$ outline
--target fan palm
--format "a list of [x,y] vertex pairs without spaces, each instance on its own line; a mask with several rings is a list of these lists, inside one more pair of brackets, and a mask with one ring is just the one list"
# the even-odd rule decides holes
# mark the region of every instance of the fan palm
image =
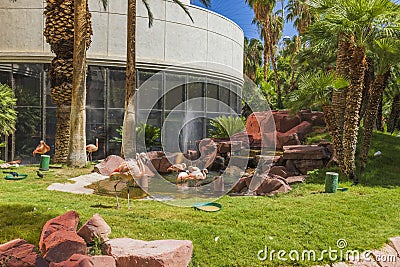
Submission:
[[392,38],[384,38],[375,40],[371,48],[377,60],[375,65],[376,73],[376,77],[369,89],[369,99],[364,120],[364,132],[360,155],[360,164],[361,176],[364,172],[372,135],[373,128],[376,120],[378,108],[381,102],[383,93],[390,76],[390,70],[393,64],[396,64],[400,58],[400,41]]
[[347,91],[344,117],[343,134],[343,163],[342,167],[348,176],[357,182],[355,171],[355,154],[359,124],[359,112],[361,104],[365,69],[366,67],[366,44],[371,43],[375,36],[377,31],[387,34],[393,32],[389,22],[398,11],[398,5],[388,0],[339,0],[334,2],[326,0],[311,0],[310,4],[321,11],[318,22],[315,23],[313,27],[320,27],[328,31],[332,34],[338,36],[338,51],[343,51],[344,55],[350,55],[351,59],[348,64],[348,75],[350,80],[350,84]]
[[14,105],[16,104],[16,100],[14,97],[12,89],[8,86],[4,84],[0,84],[0,133],[3,134],[7,135],[12,133],[15,129],[15,124],[17,117],[17,111],[14,110]]
[[254,38],[250,40],[249,39],[245,37],[244,40],[244,46],[243,71],[245,75],[249,77],[252,81],[255,81],[256,77],[257,68],[262,64],[262,58],[263,46],[260,40]]

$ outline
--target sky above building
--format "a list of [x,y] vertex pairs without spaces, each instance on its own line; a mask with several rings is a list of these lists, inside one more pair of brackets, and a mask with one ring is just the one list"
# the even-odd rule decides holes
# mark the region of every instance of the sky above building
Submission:
[[[211,0],[211,6],[207,9],[209,9],[230,19],[240,26],[243,29],[245,37],[250,38],[259,38],[259,31],[256,25],[252,23],[254,17],[254,13],[253,11],[244,0]],[[294,28],[292,23],[285,22],[285,25],[282,36],[289,36],[291,37],[297,33]],[[202,6],[199,0],[192,0],[192,3],[199,6]],[[276,7],[280,8],[281,6],[280,2],[278,2]],[[286,6],[286,0],[284,4]]]

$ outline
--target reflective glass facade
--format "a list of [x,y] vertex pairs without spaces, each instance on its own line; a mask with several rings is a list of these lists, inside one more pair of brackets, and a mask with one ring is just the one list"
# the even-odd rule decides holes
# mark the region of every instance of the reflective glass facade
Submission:
[[[195,118],[189,122],[194,124],[196,131],[191,134],[197,139],[205,137],[209,118],[213,118],[230,112],[223,103],[231,107],[235,112],[240,112],[240,102],[238,96],[241,90],[239,85],[231,82],[209,77],[178,73],[164,73],[154,76],[155,71],[138,69],[137,74],[137,85],[139,89],[144,83],[148,97],[141,98],[137,103],[137,121],[143,121],[143,114],[150,113],[146,122],[157,127],[161,127],[172,110],[182,110],[168,118],[168,122],[181,121],[185,115]],[[7,84],[14,90],[17,101],[18,118],[15,133],[7,137],[2,137],[6,143],[6,147],[2,148],[1,154],[2,160],[21,159],[25,163],[38,162],[38,158],[33,157],[32,152],[42,138],[51,148],[50,155],[54,154],[56,119],[55,113],[56,107],[51,100],[47,64],[24,64],[20,63],[6,64],[2,63],[0,67],[0,83]],[[121,137],[116,130],[122,125],[125,93],[125,68],[97,66],[89,66],[87,78],[86,135],[87,143],[94,143],[97,137],[99,141],[99,150],[92,155],[94,160],[104,158],[109,154],[120,154],[120,144],[112,141],[114,137]],[[201,101],[192,106],[183,103],[188,100],[203,97],[211,98],[219,101]],[[160,99],[155,103],[145,102],[154,97]],[[177,137],[166,134],[165,139]]]

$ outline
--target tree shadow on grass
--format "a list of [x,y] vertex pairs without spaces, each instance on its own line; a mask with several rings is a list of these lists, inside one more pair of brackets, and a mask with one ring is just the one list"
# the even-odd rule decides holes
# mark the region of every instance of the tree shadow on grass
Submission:
[[42,208],[37,208],[33,205],[9,204],[0,204],[0,243],[5,243],[14,239],[20,238],[24,239],[28,242],[37,246],[38,244],[42,228],[47,221],[59,215],[57,214],[52,214],[46,211],[44,214]]

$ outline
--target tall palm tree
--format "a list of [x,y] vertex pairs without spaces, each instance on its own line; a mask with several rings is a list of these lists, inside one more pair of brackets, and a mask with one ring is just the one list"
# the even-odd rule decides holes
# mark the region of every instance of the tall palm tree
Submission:
[[384,38],[373,41],[372,52],[374,53],[377,60],[375,65],[376,71],[376,77],[369,89],[369,99],[364,120],[364,132],[360,155],[360,170],[362,176],[364,172],[371,140],[373,128],[376,121],[379,106],[381,102],[383,93],[389,79],[392,65],[397,63],[400,59],[400,41],[392,38]]
[[[136,126],[136,116],[134,99],[136,87],[136,53],[135,49],[136,31],[136,0],[128,0],[127,21],[127,49],[126,72],[126,86],[125,101],[124,116],[122,134],[122,153],[125,158],[134,158],[136,154],[136,136],[135,132]],[[149,27],[151,27],[153,20],[153,16],[149,4],[147,0],[142,0],[147,10],[149,19]],[[186,6],[178,0],[173,0],[173,2],[180,6],[189,17],[193,22],[193,20]],[[207,8],[209,5],[211,0],[200,0]]]
[[257,68],[262,65],[262,60],[263,46],[262,42],[258,39],[252,38],[254,39],[249,40],[249,39],[245,37],[244,40],[243,68],[244,74],[250,78],[251,80],[255,81],[256,77]]
[[[51,86],[50,93],[53,103],[57,104],[56,117],[56,130],[55,153],[54,161],[58,163],[65,163],[67,159],[69,149],[70,129],[70,118],[72,94],[73,66],[74,38],[74,2],[69,0],[46,0],[46,5],[44,13],[46,18],[44,33],[46,40],[50,45],[52,51],[57,55],[51,62],[49,74]],[[87,26],[86,35],[83,37],[86,43],[88,48],[91,42],[90,38],[92,31],[90,20],[91,16],[86,5],[86,16],[85,21]]]
[[245,0],[254,11],[255,15],[255,22],[257,22],[262,32],[261,35],[264,40],[264,80],[267,81],[267,76],[269,64],[270,56],[272,52],[270,35],[271,33],[271,28],[270,17],[274,7],[276,3],[276,0]]
[[366,67],[366,46],[376,35],[372,34],[380,28],[382,33],[387,33],[393,30],[388,22],[398,10],[398,5],[388,0],[340,0],[332,2],[325,0],[311,0],[312,5],[321,7],[322,12],[316,25],[329,29],[329,32],[339,37],[339,45],[338,50],[343,49],[345,55],[351,55],[348,74],[350,82],[346,97],[343,131],[343,166],[346,174],[358,184],[355,172],[355,154],[359,124],[359,114],[362,98],[364,75]]
[[288,12],[286,16],[286,21],[293,21],[296,28],[299,33],[300,36],[303,36],[305,33],[307,28],[311,23],[313,19],[313,15],[311,11],[311,9],[308,3],[308,0],[289,0],[285,8],[289,11]]

